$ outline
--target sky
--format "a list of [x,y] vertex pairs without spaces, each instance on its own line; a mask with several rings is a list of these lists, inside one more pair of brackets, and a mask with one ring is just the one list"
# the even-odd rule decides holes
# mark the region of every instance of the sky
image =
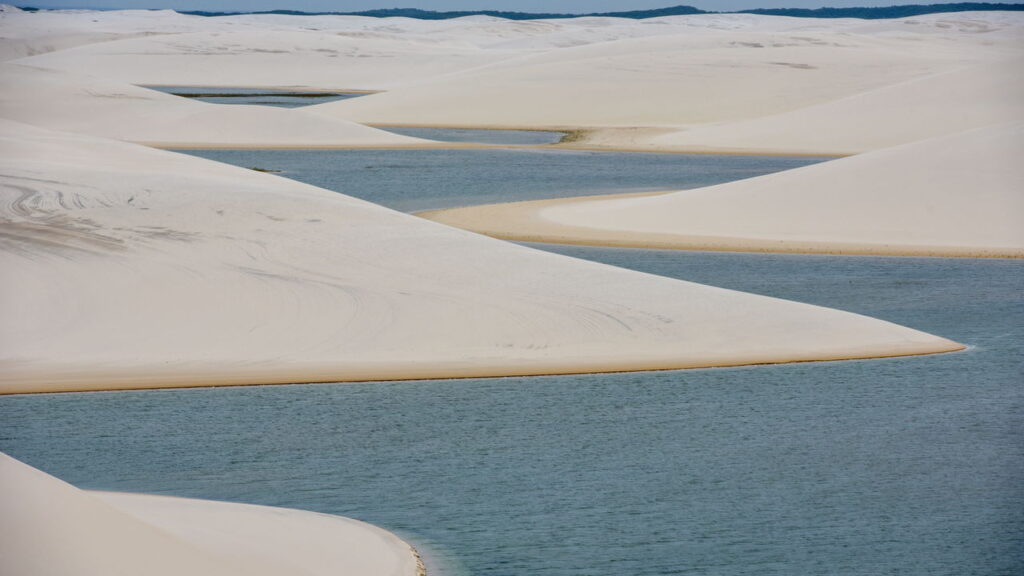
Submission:
[[[680,5],[688,5],[707,10],[724,11],[757,8],[799,8],[884,6],[898,4],[924,4],[953,2],[961,0],[903,0],[899,1],[871,0],[0,0],[11,4],[44,8],[92,8],[103,9],[126,8],[164,8],[180,10],[235,11],[239,12],[284,9],[307,11],[330,11],[347,12],[381,8],[416,8],[439,11],[460,10],[499,10],[531,12],[586,13],[648,9]],[[1021,0],[977,0],[1004,3],[1019,3]]]

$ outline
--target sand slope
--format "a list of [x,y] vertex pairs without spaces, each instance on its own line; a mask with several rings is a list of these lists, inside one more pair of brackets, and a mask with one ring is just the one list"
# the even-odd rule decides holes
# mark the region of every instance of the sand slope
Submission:
[[160,34],[173,34],[214,28],[218,25],[213,20],[181,15],[170,10],[76,11],[60,11],[26,12],[7,6],[7,10],[0,10],[0,27],[3,31],[3,37],[0,41],[0,62],[86,45],[122,39]]
[[782,251],[870,254],[1024,257],[1024,168],[1019,161],[1024,150],[1024,122],[1006,126],[980,129],[723,185],[659,195],[595,197],[488,206],[424,213],[428,218],[504,238],[593,244],[724,250]]
[[0,392],[21,392],[107,388],[531,374],[688,367],[897,355],[956,350],[959,344],[861,316],[636,273],[523,248],[424,221],[328,191],[260,173],[134,145],[4,123],[0,142],[3,191],[0,265],[7,275],[0,296]]
[[974,64],[900,82],[835,100],[790,111],[747,120],[713,123],[680,130],[598,130],[585,135],[572,145],[584,147],[631,148],[650,150],[738,153],[823,154],[849,155],[903,144],[975,128],[1004,124],[1011,120],[1024,121],[1024,82],[1017,71],[1024,68],[1024,58],[1010,58],[993,62]]
[[378,574],[384,576],[414,576],[418,574],[417,559],[407,544],[381,529],[349,519],[294,510],[155,496],[86,492],[0,453],[0,564],[6,574],[69,576],[126,574],[175,575],[277,575]]
[[[414,20],[337,17],[248,16],[205,18],[176,15],[165,26],[155,28],[162,33],[98,43],[88,43],[19,60],[26,65],[89,74],[126,83],[215,86],[309,87],[313,88],[378,90],[485,65],[521,54],[519,50],[481,49],[462,37],[486,35],[477,22],[434,23]],[[44,33],[40,21],[56,20],[68,28],[87,28],[84,22],[68,23],[66,15],[48,14],[34,22],[28,17],[0,20],[2,28],[20,28],[22,36]],[[154,22],[141,22],[120,11],[105,16],[123,31],[154,30]],[[473,30],[461,32],[463,25]]]
[[[461,126],[538,127],[670,126],[745,119],[815,104],[941,69],[943,62],[928,54],[860,41],[853,46],[823,47],[821,35],[789,39],[777,48],[768,48],[776,34],[743,32],[726,35],[676,35],[622,40],[554,50],[476,70],[454,74],[354,100],[317,105],[315,112],[365,123]],[[891,60],[890,66],[879,71],[877,61]]]
[[[366,98],[320,105],[315,112],[370,123],[513,127],[686,127],[751,121],[852,98],[834,112],[847,114],[845,122],[869,125],[861,129],[882,132],[871,137],[886,145],[986,125],[988,117],[972,118],[994,102],[1019,111],[1022,104],[993,83],[1007,84],[1006,74],[1024,54],[1024,16],[999,13],[967,13],[878,22],[729,16],[666,19],[659,24],[673,33],[586,41],[591,30],[582,26],[562,33],[580,40],[581,46],[549,47],[532,55],[401,87]],[[884,112],[891,102],[889,95],[856,99],[860,95],[967,68],[974,70],[968,81],[982,84],[950,93],[926,110],[918,110],[916,124],[933,123],[916,134],[887,136],[887,119],[901,114]],[[827,149],[866,149],[861,142],[812,137],[819,130],[812,115],[804,122],[778,121],[807,141],[806,148],[825,143]],[[707,143],[709,147],[774,149],[771,141],[743,139],[747,131],[739,128]],[[692,148],[703,143],[698,132],[692,139],[635,140],[628,145],[657,149]],[[897,91],[905,101],[929,95],[935,86]],[[959,120],[946,127],[947,103],[969,107],[966,119],[957,110],[948,112]],[[794,148],[783,136],[780,149]],[[1020,87],[1019,75],[1012,75],[1015,90]],[[906,132],[909,121],[893,129]],[[951,79],[946,85],[955,86],[964,79]],[[656,27],[654,22],[633,25]]]
[[[423,21],[401,18],[254,16],[199,18],[164,12],[127,12],[0,14],[0,54],[41,53],[14,61],[22,65],[90,76],[114,83],[387,90],[372,96],[308,107],[300,118],[278,110],[274,118],[223,119],[225,135],[243,131],[238,125],[266,127],[257,136],[233,137],[243,145],[248,138],[267,143],[279,129],[282,142],[343,140],[371,141],[383,138],[335,126],[317,126],[305,114],[375,124],[589,129],[573,146],[653,150],[750,151],[776,153],[856,153],[1024,118],[1024,83],[1015,72],[1024,62],[1024,15],[1006,12],[940,14],[895,20],[804,19],[743,15],[706,15],[638,20],[606,18],[518,21],[474,17],[443,21]],[[74,129],[45,118],[68,100],[66,90],[46,99],[53,86],[43,84],[25,90],[52,102],[42,113],[29,113],[13,103],[20,117],[6,117],[59,129]],[[197,136],[151,126],[142,134],[129,133],[129,141],[178,143]],[[117,117],[104,116],[89,133],[122,138]],[[203,121],[177,122],[186,112],[168,111],[182,131]]]
[[4,80],[0,92],[0,117],[40,126],[162,146],[281,147],[394,147],[430,145],[429,141],[401,136],[342,120],[328,119],[301,111],[259,106],[226,106],[195,101],[139,87],[76,74],[7,63],[0,65],[0,73]]

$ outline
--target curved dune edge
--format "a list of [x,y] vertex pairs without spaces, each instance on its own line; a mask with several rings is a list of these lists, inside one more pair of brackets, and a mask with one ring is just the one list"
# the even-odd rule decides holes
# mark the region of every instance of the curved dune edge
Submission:
[[331,119],[299,109],[287,109],[254,105],[220,105],[180,97],[133,85],[66,71],[51,70],[13,63],[0,63],[0,72],[5,80],[0,95],[0,118],[57,130],[81,133],[162,147],[249,148],[424,148],[435,146],[432,141],[404,136],[339,119]]
[[562,224],[543,219],[539,214],[546,208],[615,199],[637,198],[671,194],[673,192],[635,193],[583,196],[422,211],[414,215],[439,223],[508,241],[627,248],[705,251],[821,254],[879,256],[992,258],[1024,258],[1024,249],[991,248],[985,249],[951,246],[917,246],[913,245],[824,242],[798,242],[794,241],[645,232],[626,232]]
[[1024,122],[1014,122],[911,143],[768,175],[701,188],[657,194],[648,193],[567,198],[423,212],[421,217],[505,239],[612,246],[703,250],[954,257],[1024,257],[1024,232],[1018,218],[1024,211],[1024,169],[1018,159],[1024,147]]
[[649,275],[526,248],[443,226],[339,194],[279,177],[137,145],[0,122],[0,218],[0,267],[5,271],[0,300],[0,393],[223,385],[502,376],[683,368],[893,356],[958,350],[961,345],[912,329],[851,313]]
[[1024,66],[1024,60],[1008,58],[982,64],[975,64],[904,81],[803,108],[751,119],[690,126],[683,128],[634,127],[630,128],[579,128],[565,146],[580,149],[690,153],[848,156],[977,128],[997,125],[1024,118],[1024,86],[1015,71]]
[[5,570],[13,574],[73,574],[80,576],[119,574],[234,576],[369,574],[385,576],[423,576],[426,572],[414,549],[396,536],[375,526],[342,517],[290,509],[150,495],[94,492],[82,490],[0,452],[0,554]]
[[809,362],[840,361],[930,355],[965,350],[966,346],[949,340],[937,339],[926,343],[914,342],[893,345],[888,349],[868,348],[824,354],[812,351],[784,356],[774,353],[737,355],[733,354],[705,355],[698,359],[674,356],[659,356],[605,360],[582,358],[488,361],[452,360],[448,362],[414,363],[390,362],[360,364],[340,363],[334,366],[244,367],[207,366],[167,368],[148,366],[131,369],[122,368],[98,369],[93,366],[55,368],[48,366],[35,370],[23,367],[8,369],[0,380],[0,394],[24,394],[112,390],[332,383],[541,376],[717,368]]

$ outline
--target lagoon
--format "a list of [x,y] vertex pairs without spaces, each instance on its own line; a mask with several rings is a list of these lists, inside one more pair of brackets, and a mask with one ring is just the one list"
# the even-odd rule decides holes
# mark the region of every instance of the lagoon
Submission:
[[[396,532],[425,552],[430,573],[444,576],[740,574],[1016,574],[1024,570],[1024,385],[1024,266],[1017,260],[851,257],[683,252],[537,245],[549,250],[657,274],[860,312],[941,335],[972,346],[963,353],[896,359],[604,375],[117,392],[0,397],[0,450],[83,488],[159,493],[300,508],[355,517]],[[269,170],[407,211],[492,201],[611,191],[691,187],[763,173],[815,159],[627,154],[522,150],[411,151],[201,151],[203,156]]]
[[279,175],[346,194],[405,212],[478,204],[620,192],[670,190],[705,186],[756,176],[824,161],[827,157],[726,156],[720,155],[604,152],[533,148],[502,149],[406,150],[179,150],[186,153],[238,166],[274,171]]
[[1024,523],[1021,359],[1024,354],[1024,269],[1014,260],[847,258],[616,250],[572,247],[556,250],[716,284],[856,310],[941,334],[972,345],[968,352],[916,358],[606,375],[122,392],[0,397],[0,449],[82,487],[168,494],[287,506],[352,516],[391,529],[423,549],[433,574],[449,575],[878,574],[951,575],[1020,573]]

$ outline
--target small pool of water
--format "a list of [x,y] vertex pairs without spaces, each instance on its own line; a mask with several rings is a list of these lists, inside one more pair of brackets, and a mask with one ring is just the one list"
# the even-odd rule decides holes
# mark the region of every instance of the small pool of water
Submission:
[[240,105],[241,104],[295,108],[367,95],[362,92],[317,92],[313,91],[257,88],[233,88],[182,86],[162,86],[150,85],[145,88],[211,103]]

